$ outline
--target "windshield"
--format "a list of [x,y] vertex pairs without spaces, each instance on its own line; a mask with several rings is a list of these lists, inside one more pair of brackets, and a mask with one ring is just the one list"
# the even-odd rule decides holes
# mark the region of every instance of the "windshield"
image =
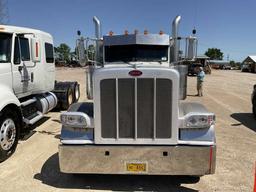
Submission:
[[167,61],[168,59],[168,46],[158,45],[117,45],[113,46],[105,46],[105,61],[108,62],[114,62],[121,61],[125,62],[134,61],[147,61],[152,62],[156,61],[158,62]]
[[10,34],[0,33],[0,63],[10,62],[11,60],[11,43],[12,35]]

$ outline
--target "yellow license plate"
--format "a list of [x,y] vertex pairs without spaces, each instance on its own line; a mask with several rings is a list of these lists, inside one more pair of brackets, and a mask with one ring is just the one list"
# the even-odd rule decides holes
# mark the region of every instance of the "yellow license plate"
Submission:
[[144,172],[148,171],[146,169],[146,163],[126,163],[126,170],[129,172]]

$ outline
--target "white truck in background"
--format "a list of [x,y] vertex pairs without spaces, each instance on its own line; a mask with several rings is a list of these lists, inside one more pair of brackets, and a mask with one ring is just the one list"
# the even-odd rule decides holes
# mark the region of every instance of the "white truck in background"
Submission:
[[37,122],[42,118],[44,114],[56,107],[57,104],[60,109],[67,109],[70,105],[78,100],[80,96],[79,85],[77,82],[59,82],[55,81],[55,67],[54,58],[53,39],[51,35],[42,31],[28,28],[4,25],[0,25],[0,162],[5,160],[15,151],[20,134],[25,128]]
[[[158,34],[149,34],[147,30],[143,34],[137,32],[130,34],[126,30],[123,35],[116,35],[111,32],[102,38],[100,21],[94,16],[95,30],[95,38],[80,38],[77,46],[83,56],[85,52],[83,42],[88,46],[90,41],[95,42],[95,61],[90,61],[94,64],[88,66],[87,75],[87,97],[93,101],[72,104],[67,112],[61,114],[62,129],[59,150],[59,162],[61,172],[68,173],[103,174],[137,174],[160,175],[187,175],[200,176],[214,173],[216,156],[215,125],[215,115],[207,110],[203,105],[196,103],[179,101],[186,98],[187,67],[184,62],[195,58],[197,39],[193,36],[184,38],[178,37],[178,28],[181,17],[177,16],[174,20],[172,26],[172,37],[162,32]],[[181,56],[179,43],[182,39],[186,40],[185,58]],[[86,63],[87,58],[79,58],[82,64]]]

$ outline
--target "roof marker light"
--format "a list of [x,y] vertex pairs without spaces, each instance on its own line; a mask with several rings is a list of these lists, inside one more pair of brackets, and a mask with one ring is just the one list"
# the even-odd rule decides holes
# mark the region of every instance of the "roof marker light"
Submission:
[[159,32],[159,35],[163,35],[164,33],[161,29]]
[[109,31],[109,36],[111,36],[115,33],[113,31]]
[[124,35],[128,35],[129,34],[128,30],[125,30],[124,33]]
[[148,30],[144,30],[144,35],[147,35],[148,34]]

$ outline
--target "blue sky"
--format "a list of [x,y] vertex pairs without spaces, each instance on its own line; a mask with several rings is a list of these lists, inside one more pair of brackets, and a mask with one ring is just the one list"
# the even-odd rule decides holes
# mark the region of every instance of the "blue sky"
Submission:
[[193,28],[196,27],[199,40],[199,53],[204,53],[210,47],[216,47],[221,49],[224,53],[224,59],[226,59],[228,54],[230,60],[242,61],[248,55],[256,54],[256,0],[150,0],[55,0],[8,0],[8,11],[9,15],[8,24],[36,28],[50,33],[54,36],[55,46],[63,42],[74,48],[77,29],[81,30],[83,35],[90,36],[94,35],[94,27],[92,21],[94,15],[98,16],[102,23],[103,34],[107,34],[111,30],[117,33],[122,33],[126,29],[131,32],[137,29],[142,32],[146,29],[153,33],[158,33],[160,29],[166,33],[170,33],[172,20],[178,14],[182,16],[180,28],[181,36],[190,35]]

